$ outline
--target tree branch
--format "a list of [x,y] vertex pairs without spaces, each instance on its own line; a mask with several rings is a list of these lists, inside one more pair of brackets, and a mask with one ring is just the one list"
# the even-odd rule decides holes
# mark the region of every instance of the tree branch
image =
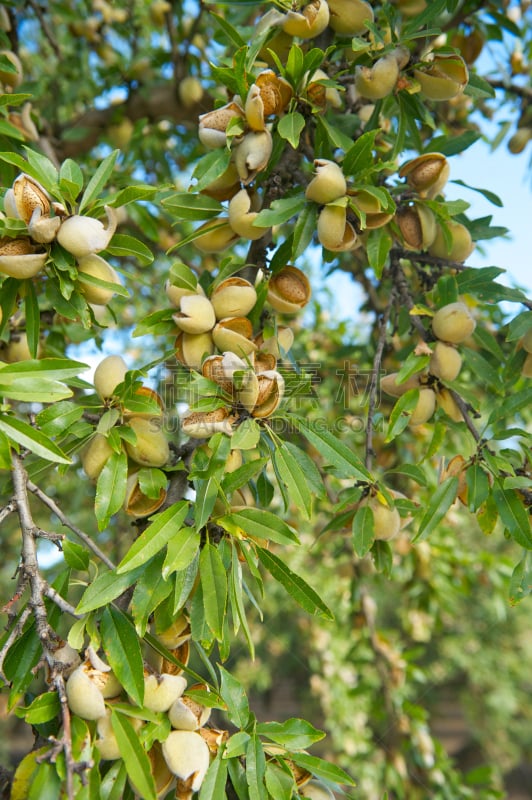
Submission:
[[[55,149],[61,161],[68,157],[73,158],[87,152],[101,140],[102,133],[112,122],[116,115],[122,113],[133,122],[143,119],[150,123],[164,119],[177,124],[189,123],[197,125],[198,115],[210,109],[205,104],[199,103],[186,107],[179,100],[173,82],[169,81],[132,92],[124,103],[112,105],[102,109],[92,108],[55,132]],[[63,138],[74,130],[77,134],[75,139],[68,141]]]

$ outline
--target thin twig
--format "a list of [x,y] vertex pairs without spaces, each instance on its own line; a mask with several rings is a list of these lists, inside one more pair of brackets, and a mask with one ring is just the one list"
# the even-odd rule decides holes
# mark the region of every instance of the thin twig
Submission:
[[0,524],[14,511],[16,510],[16,503],[13,497],[4,507],[0,509]]
[[90,537],[73,523],[64,513],[54,500],[29,479],[27,485],[28,489],[46,505],[58,518],[63,525],[68,528],[79,537],[90,550],[112,570],[116,566],[99,547],[94,543]]
[[56,672],[53,679],[53,684],[57,692],[60,704],[63,727],[62,746],[65,757],[65,762],[67,766],[66,773],[66,792],[69,799],[74,797],[74,769],[75,762],[72,750],[72,739],[70,710],[68,704],[64,677],[60,672]]
[[48,41],[53,51],[59,62],[62,60],[62,52],[48,23],[43,13],[41,5],[33,0],[29,0],[29,4],[38,19],[45,37]]
[[52,587],[45,582],[43,584],[43,591],[44,595],[54,602],[63,612],[68,614],[77,619],[80,619],[82,615],[76,613],[75,608],[69,603]]

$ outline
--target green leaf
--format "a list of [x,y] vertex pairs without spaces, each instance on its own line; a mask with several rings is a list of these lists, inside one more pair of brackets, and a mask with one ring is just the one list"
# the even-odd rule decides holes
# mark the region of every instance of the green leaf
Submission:
[[380,278],[387,260],[393,241],[392,237],[388,234],[384,227],[381,227],[376,229],[370,230],[367,243],[367,252],[369,265],[374,271],[376,276]]
[[238,537],[241,529],[253,539],[259,540],[264,539],[281,544],[299,544],[299,540],[292,528],[275,514],[262,508],[248,507],[221,517],[217,519],[217,523],[230,533]]
[[344,771],[340,768],[320,758],[303,753],[290,753],[291,759],[297,764],[310,772],[317,777],[332,782],[352,786],[356,785],[352,778]]
[[171,285],[196,292],[198,283],[195,273],[185,264],[179,261],[172,263],[169,272],[169,280]]
[[135,257],[142,266],[148,266],[153,262],[154,256],[151,250],[141,241],[135,237],[124,234],[114,234],[111,243],[106,249],[107,253],[120,257],[126,257],[131,256]]
[[124,613],[112,605],[107,605],[103,613],[100,624],[100,629],[102,637],[102,645],[114,674],[134,703],[142,707],[144,696],[144,671],[142,654],[138,637],[134,627]]
[[148,185],[138,185],[128,186],[118,192],[113,199],[108,202],[108,205],[116,208],[118,207],[122,207],[133,202],[152,199],[157,192],[158,191],[156,187]]
[[199,533],[192,527],[184,526],[170,539],[167,545],[167,551],[162,570],[162,574],[164,578],[168,578],[173,572],[180,572],[186,569],[192,562],[199,551],[201,538]]
[[329,141],[330,145],[333,149],[339,149],[347,152],[351,149],[353,142],[351,138],[343,133],[339,128],[330,124],[326,118],[322,116],[318,116],[316,120],[323,133]]
[[494,193],[488,190],[480,188],[473,187],[469,185],[463,181],[459,179],[455,179],[450,182],[458,185],[463,186],[471,190],[479,193],[487,199],[491,203],[498,207],[503,207],[503,203],[501,199]]
[[211,183],[222,175],[228,168],[232,155],[229,149],[225,148],[217,148],[206,155],[196,164],[192,176],[197,181],[193,187],[196,192],[200,192],[204,189]]
[[100,790],[100,800],[122,800],[126,797],[125,790],[127,778],[127,774],[125,765],[122,759],[113,762],[110,768],[102,778]]
[[524,553],[522,560],[518,563],[514,569],[510,580],[509,595],[511,604],[514,605],[532,592],[532,554],[528,551]]
[[508,328],[508,333],[506,337],[506,341],[514,341],[518,340],[532,329],[532,309],[521,313],[510,322]]
[[53,194],[57,194],[57,185],[59,177],[57,169],[49,159],[41,153],[25,145],[23,148],[26,154],[27,162],[31,166],[38,177],[37,180],[48,190]]
[[173,610],[174,616],[180,610],[188,599],[195,583],[199,567],[199,542],[198,544],[198,551],[188,566],[182,570],[177,571],[175,576],[174,603]]
[[26,329],[28,345],[32,358],[36,360],[39,345],[40,335],[40,316],[38,300],[34,282],[31,279],[24,282],[25,289],[24,306],[26,321]]
[[63,434],[73,425],[84,416],[84,408],[76,403],[64,400],[66,401],[56,402],[52,405],[44,409],[37,416],[37,422],[41,430],[48,436],[55,436]]
[[154,520],[138,538],[133,544],[118,566],[117,573],[121,574],[132,570],[144,564],[164,547],[174,536],[178,534],[188,512],[189,505],[187,501],[182,500],[154,516]]
[[263,748],[262,743],[256,735],[250,737],[246,747],[246,755],[245,759],[246,769],[246,780],[248,788],[250,800],[267,800],[267,792],[265,784],[266,760]]
[[234,623],[234,632],[237,633],[241,624],[246,640],[251,658],[254,659],[255,651],[253,639],[247,620],[243,599],[243,591],[242,568],[238,555],[236,547],[233,545],[231,553],[231,568],[229,574],[229,597]]
[[55,718],[60,713],[60,703],[58,697],[57,692],[45,692],[35,698],[31,704],[26,708],[20,707],[15,709],[15,713],[18,717],[22,718],[30,725],[36,725],[45,723]]
[[458,478],[455,476],[448,478],[441,483],[435,491],[422,518],[417,532],[413,540],[416,542],[429,535],[439,524],[456,498],[458,487]]
[[137,476],[141,492],[148,497],[156,499],[160,497],[162,491],[166,489],[168,482],[167,477],[163,471],[159,469],[146,467],[148,468],[142,468],[138,471]]
[[307,248],[310,244],[316,231],[317,218],[318,214],[318,205],[311,203],[307,203],[298,215],[294,227],[291,254],[291,258],[294,260],[304,253]]
[[497,509],[502,522],[509,534],[518,544],[527,549],[532,549],[532,535],[530,517],[524,507],[523,503],[516,490],[504,490],[499,480],[495,480],[492,492]]
[[59,181],[61,188],[65,183],[73,201],[76,199],[83,186],[83,174],[79,166],[74,160],[67,158],[61,165],[59,176]]
[[143,636],[146,632],[149,618],[155,610],[170,594],[174,588],[173,583],[165,579],[162,573],[162,566],[164,558],[164,553],[160,552],[146,564],[136,584],[131,601],[131,610],[138,636]]
[[237,678],[229,672],[222,666],[218,664],[218,668],[220,675],[220,694],[227,707],[228,720],[239,729],[243,729],[247,727],[250,715],[249,703],[244,688]]
[[199,531],[208,521],[213,510],[218,496],[219,486],[218,478],[213,476],[206,479],[207,480],[197,479],[193,482],[196,493],[194,508],[194,524]]
[[448,0],[432,0],[421,13],[415,15],[412,19],[403,26],[403,36],[408,38],[419,30],[433,22],[441,14],[446,12]]
[[85,614],[91,611],[106,605],[119,596],[125,591],[136,581],[141,574],[143,567],[141,566],[135,570],[118,576],[115,570],[110,570],[102,573],[93,580],[86,589],[81,598],[76,609],[77,614]]
[[162,200],[162,205],[172,214],[179,218],[199,221],[213,218],[219,215],[223,209],[220,202],[206,195],[188,192],[184,193],[176,193]]
[[72,396],[73,392],[61,382],[52,380],[46,378],[30,377],[26,377],[10,381],[8,385],[4,385],[1,380],[2,376],[0,371],[0,394],[12,400],[27,402],[52,403],[59,401]]
[[78,212],[80,214],[96,199],[110,177],[113,171],[115,163],[120,151],[117,149],[112,152],[101,162],[89,181],[80,201]]
[[125,452],[113,453],[105,464],[97,479],[95,502],[95,513],[99,530],[103,530],[107,525],[114,514],[122,507],[125,498],[128,469],[128,460]]
[[313,423],[294,416],[290,418],[293,423],[303,436],[314,446],[327,462],[333,465],[343,477],[359,480],[372,482],[372,476],[366,469],[361,461],[352,450],[322,425]]
[[222,641],[226,609],[228,588],[226,571],[217,547],[207,541],[200,553],[200,576],[203,593],[205,619],[211,631],[218,641]]
[[63,555],[68,566],[79,571],[85,571],[89,568],[90,558],[88,551],[78,543],[65,539],[62,544]]
[[488,359],[484,358],[480,353],[470,348],[462,347],[461,351],[463,355],[464,361],[471,370],[477,379],[496,392],[502,391],[504,387],[502,377],[497,370],[501,365],[493,366]]
[[111,708],[111,724],[116,737],[121,756],[125,765],[129,779],[135,790],[144,800],[157,800],[157,794],[151,770],[151,765],[147,755],[139,740],[139,736],[126,716]]
[[288,141],[294,150],[298,148],[300,136],[305,127],[305,119],[301,113],[294,111],[286,114],[280,118],[277,127],[277,131],[280,137]]
[[257,553],[261,563],[307,613],[328,619],[333,620],[334,615],[317,593],[300,576],[295,573],[276,555],[261,547],[257,547]]
[[[33,95],[28,93],[6,93],[0,95],[0,107],[8,106],[17,106],[22,104],[28,100],[32,99]],[[9,63],[7,58],[4,58],[2,68],[15,74],[16,70],[13,65]],[[9,69],[10,65],[13,69]]]
[[359,558],[363,558],[369,551],[374,543],[375,535],[374,515],[372,510],[366,503],[358,507],[352,521],[353,547],[356,554]]
[[299,463],[291,452],[283,442],[274,451],[272,455],[272,464],[277,475],[279,482],[284,484],[289,501],[294,504],[306,519],[311,519],[312,503],[312,496],[305,473]]
[[291,800],[295,787],[294,777],[289,768],[283,769],[279,764],[269,760],[266,765],[266,771],[265,780],[269,795],[276,800]]
[[471,512],[476,512],[486,500],[489,494],[490,488],[488,476],[485,471],[479,464],[472,464],[467,470],[466,474],[467,494],[467,503],[468,507]]
[[496,98],[495,90],[490,83],[477,73],[470,71],[469,74],[468,83],[464,90],[464,95],[472,97],[476,99],[481,99]]
[[229,42],[237,48],[247,45],[245,41],[241,36],[237,29],[232,26],[224,17],[215,13],[209,9],[209,13],[226,35]]
[[268,722],[258,723],[256,729],[257,734],[264,736],[280,745],[285,747],[290,750],[299,750],[308,748],[325,737],[325,732],[314,728],[310,723],[303,719],[297,718],[291,718],[281,723],[279,722]]
[[268,227],[276,225],[280,225],[288,221],[293,217],[300,213],[307,203],[303,195],[292,195],[294,196],[284,197],[273,201],[269,208],[264,209],[259,212],[255,220],[254,225]]
[[345,175],[357,176],[358,174],[372,165],[374,160],[373,154],[373,150],[375,146],[375,140],[379,132],[378,128],[366,132],[356,139],[355,143],[349,149],[346,153],[342,165],[342,170]]
[[419,389],[410,389],[398,399],[393,408],[389,418],[388,429],[385,442],[390,442],[405,429],[408,424],[411,414],[416,406],[419,398]]
[[0,413],[0,432],[4,433],[10,440],[29,450],[39,457],[52,462],[67,464],[71,463],[71,459],[66,456],[63,452],[50,438],[40,431],[27,423],[12,416]]
[[[527,386],[527,388],[513,394],[505,398],[502,402],[498,402],[492,411],[488,419],[488,425],[493,425],[498,422],[509,419],[519,411],[524,408],[530,406],[530,390]],[[0,371],[0,379],[2,374]]]
[[260,429],[256,419],[246,419],[237,427],[231,438],[231,447],[235,449],[252,450],[257,446],[260,438]]
[[0,160],[13,165],[22,172],[26,173],[39,182],[49,191],[54,187],[57,182],[57,173],[51,186],[48,182],[46,176],[43,176],[42,172],[39,168],[34,166],[28,161],[23,158],[20,154],[13,152],[0,152]]
[[225,790],[228,771],[228,766],[227,761],[223,757],[223,748],[220,748],[215,759],[211,763],[202,783],[198,800],[225,800],[226,796]]
[[480,133],[473,131],[466,131],[456,136],[454,135],[450,136],[444,135],[435,137],[429,140],[425,152],[432,152],[437,151],[448,157],[459,154],[466,150],[478,141],[481,137]]

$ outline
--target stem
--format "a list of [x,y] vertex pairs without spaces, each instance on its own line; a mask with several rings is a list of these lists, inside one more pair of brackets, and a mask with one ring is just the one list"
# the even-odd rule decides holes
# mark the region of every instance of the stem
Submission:
[[56,515],[62,524],[76,534],[93,553],[111,569],[115,569],[115,565],[98,546],[94,543],[92,539],[72,522],[69,519],[55,502],[55,501],[30,480],[27,480],[27,487],[34,495]]

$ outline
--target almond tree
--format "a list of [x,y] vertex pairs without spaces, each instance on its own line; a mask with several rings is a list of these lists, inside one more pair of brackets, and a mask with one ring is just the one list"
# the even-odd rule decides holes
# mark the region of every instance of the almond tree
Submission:
[[[295,3],[36,2],[6,4],[0,8],[1,153],[0,326],[0,470],[5,568],[0,674],[9,716],[24,721],[28,750],[1,773],[7,797],[18,798],[186,798],[242,800],[348,797],[393,798],[499,797],[500,771],[463,776],[434,737],[420,687],[433,679],[430,645],[440,628],[462,642],[447,618],[463,614],[458,584],[489,614],[486,583],[519,631],[510,608],[530,592],[530,378],[532,374],[532,304],[521,289],[499,282],[503,268],[467,266],[482,242],[506,233],[496,222],[497,195],[475,186],[494,206],[494,217],[472,218],[468,201],[446,199],[447,182],[460,180],[460,164],[496,112],[502,131],[492,142],[522,153],[532,135],[529,80],[530,14],[526,3],[324,0]],[[281,620],[285,636],[311,666],[321,722],[307,722],[299,714],[265,722],[254,710],[243,674]],[[356,339],[325,314],[312,295],[321,274],[348,272],[364,298],[353,311]],[[487,631],[480,658],[489,665],[504,643]],[[395,636],[386,632],[393,619],[405,627]]]

